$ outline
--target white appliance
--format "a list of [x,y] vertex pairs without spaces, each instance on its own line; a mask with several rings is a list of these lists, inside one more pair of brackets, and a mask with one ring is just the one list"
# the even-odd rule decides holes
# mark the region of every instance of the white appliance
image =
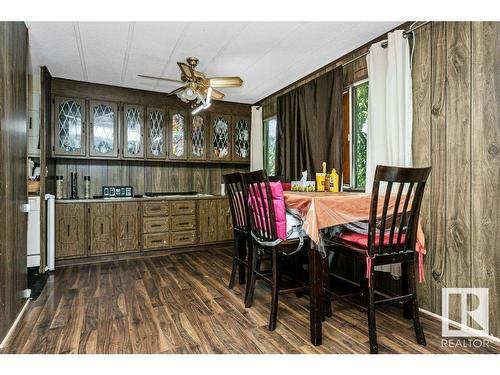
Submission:
[[47,229],[46,238],[46,242],[47,262],[46,271],[55,271],[55,196],[50,194],[45,194],[46,206],[46,231]]
[[28,227],[27,238],[27,267],[40,267],[40,197],[29,197]]

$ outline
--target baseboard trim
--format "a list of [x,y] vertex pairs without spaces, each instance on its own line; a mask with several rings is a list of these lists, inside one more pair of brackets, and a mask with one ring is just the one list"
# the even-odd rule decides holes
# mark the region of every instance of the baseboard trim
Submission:
[[3,349],[6,345],[10,339],[14,331],[25,312],[30,302],[30,299],[27,299],[23,307],[13,323],[3,340],[0,344],[0,349]]
[[465,330],[478,337],[484,338],[494,342],[500,345],[500,339],[492,335],[488,335],[480,331],[447,318],[422,308],[418,310],[427,315],[439,320],[443,322],[443,321],[455,327]]

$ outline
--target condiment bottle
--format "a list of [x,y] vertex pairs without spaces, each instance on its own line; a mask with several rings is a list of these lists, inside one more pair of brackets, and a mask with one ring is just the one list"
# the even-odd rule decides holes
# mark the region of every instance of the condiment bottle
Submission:
[[334,167],[329,177],[329,191],[332,192],[339,192],[339,176],[336,171]]

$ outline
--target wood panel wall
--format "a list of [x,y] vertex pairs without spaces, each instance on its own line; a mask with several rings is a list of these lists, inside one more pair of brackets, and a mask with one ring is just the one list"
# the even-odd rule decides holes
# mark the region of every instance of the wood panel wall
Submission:
[[[441,288],[446,287],[476,287],[489,288],[490,333],[498,337],[500,333],[499,293],[500,289],[500,252],[498,248],[500,241],[500,112],[500,23],[490,22],[436,22],[417,30],[415,40],[416,45],[413,66],[414,114],[413,142],[414,162],[416,166],[432,165],[432,171],[422,211],[422,215],[429,254],[425,259],[427,282],[420,289],[420,303],[422,307],[441,315]],[[460,307],[458,298],[451,298],[450,319],[459,320]],[[470,300],[469,308],[478,302]],[[476,326],[470,319],[469,325]]]
[[27,197],[27,181],[26,177],[27,163],[27,55],[28,51],[27,28],[23,22],[0,22],[0,343],[21,310],[24,302],[22,291],[27,287],[27,214],[21,211],[21,205],[28,202]]
[[190,164],[142,161],[117,161],[74,159],[65,159],[61,158],[56,160],[55,174],[64,176],[66,196],[70,196],[70,172],[78,172],[78,189],[79,197],[83,199],[84,189],[83,176],[87,175],[91,177],[91,195],[102,195],[102,185],[130,185],[134,187],[134,194],[141,194],[145,192],[161,192],[170,191],[174,192],[193,191],[210,194],[220,194],[223,174],[248,171],[248,166],[212,164]]

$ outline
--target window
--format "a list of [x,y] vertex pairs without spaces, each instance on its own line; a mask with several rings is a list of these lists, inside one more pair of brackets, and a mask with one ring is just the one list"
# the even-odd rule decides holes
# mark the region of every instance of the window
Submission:
[[344,147],[343,162],[344,166],[343,181],[345,187],[353,189],[365,189],[366,175],[367,130],[368,98],[368,81],[361,81],[349,87],[344,94],[343,100],[344,122]]
[[277,127],[277,122],[276,117],[271,117],[264,120],[263,126],[264,130],[264,167],[269,175],[275,175],[276,169],[276,149]]

